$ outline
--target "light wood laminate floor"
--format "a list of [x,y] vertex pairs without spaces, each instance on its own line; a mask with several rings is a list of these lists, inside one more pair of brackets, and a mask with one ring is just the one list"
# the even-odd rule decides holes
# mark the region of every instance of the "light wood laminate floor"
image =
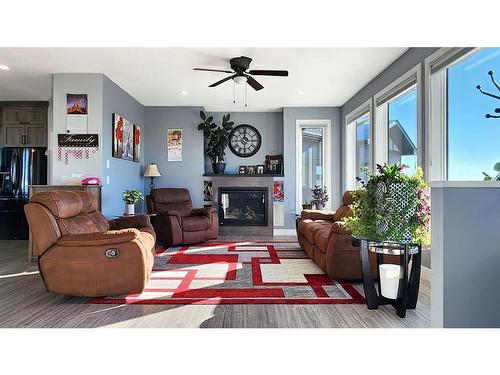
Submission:
[[[395,327],[422,328],[430,326],[430,285],[422,281],[417,309],[408,311],[406,319],[398,319],[392,306],[384,306],[376,310],[368,310],[365,305],[223,305],[215,306],[193,305],[95,305],[85,304],[87,299],[63,296],[47,292],[38,273],[36,264],[27,263],[27,241],[0,241],[0,328],[13,327],[51,328],[110,327],[172,328],[181,327],[230,328],[340,328],[356,327],[387,328]],[[248,238],[237,237],[226,237],[221,240],[252,240]],[[362,293],[362,284],[354,283],[355,287]],[[271,239],[295,239],[288,237],[275,237]],[[271,238],[260,237],[259,240],[266,240]]]

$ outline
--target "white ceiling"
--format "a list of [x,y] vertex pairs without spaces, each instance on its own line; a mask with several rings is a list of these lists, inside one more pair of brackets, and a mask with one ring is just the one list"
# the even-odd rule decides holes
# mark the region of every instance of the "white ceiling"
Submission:
[[[145,106],[204,106],[207,110],[236,111],[244,110],[253,111],[276,110],[284,106],[339,106],[343,104],[402,54],[407,48],[0,48],[0,63],[10,66],[10,71],[0,71],[0,100],[49,100],[51,93],[51,73],[103,73]],[[243,107],[244,87],[236,85],[237,103],[233,105],[233,82],[229,81],[215,88],[208,88],[209,85],[225,77],[225,73],[192,71],[194,67],[229,69],[229,59],[241,55],[253,58],[250,69],[287,69],[290,77],[274,77],[254,76],[265,88],[258,92],[248,87],[248,108]],[[185,96],[180,91],[187,91]]]

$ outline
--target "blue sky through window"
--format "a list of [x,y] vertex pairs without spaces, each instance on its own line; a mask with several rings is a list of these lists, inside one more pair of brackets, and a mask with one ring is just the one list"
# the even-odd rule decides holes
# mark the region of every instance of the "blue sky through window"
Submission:
[[[389,102],[388,106],[389,112],[389,120],[388,125],[394,121],[398,121],[403,129],[406,133],[415,147],[418,147],[417,142],[417,134],[418,130],[417,121],[417,93],[416,88],[413,88]],[[409,175],[413,175],[415,173],[417,164],[417,156],[416,149],[414,155],[401,155],[400,159],[393,157],[394,158],[389,157],[389,162],[392,163],[396,162],[410,166],[405,172]]]
[[500,95],[491,81],[487,71],[494,70],[498,82],[500,78],[500,48],[487,48],[477,52],[449,68],[448,72],[448,180],[483,180],[483,171],[493,176],[497,174],[493,169],[494,164],[500,161],[500,119],[484,118],[487,113],[494,114],[494,109],[500,107],[500,101],[482,94],[476,89],[477,84],[481,85],[482,89],[493,94]]

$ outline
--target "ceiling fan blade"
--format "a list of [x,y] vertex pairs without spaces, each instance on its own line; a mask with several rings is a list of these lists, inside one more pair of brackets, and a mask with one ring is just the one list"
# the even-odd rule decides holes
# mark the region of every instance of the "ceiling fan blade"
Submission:
[[215,87],[227,81],[232,79],[232,78],[236,76],[237,75],[231,75],[233,76],[229,76],[219,81],[214,83],[207,87]]
[[288,76],[288,71],[284,70],[251,70],[247,73],[254,75],[277,76]]
[[244,75],[247,77],[247,82],[253,89],[257,91],[263,89],[264,87],[252,77],[248,75]]
[[233,71],[223,70],[213,69],[199,68],[195,68],[192,70],[199,71],[203,71],[218,72],[229,73],[233,73]]

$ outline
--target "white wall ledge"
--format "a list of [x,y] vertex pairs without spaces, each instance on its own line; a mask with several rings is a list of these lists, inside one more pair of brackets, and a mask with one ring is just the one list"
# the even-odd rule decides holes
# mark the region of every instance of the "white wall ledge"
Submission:
[[500,181],[434,181],[429,183],[430,188],[500,188]]

